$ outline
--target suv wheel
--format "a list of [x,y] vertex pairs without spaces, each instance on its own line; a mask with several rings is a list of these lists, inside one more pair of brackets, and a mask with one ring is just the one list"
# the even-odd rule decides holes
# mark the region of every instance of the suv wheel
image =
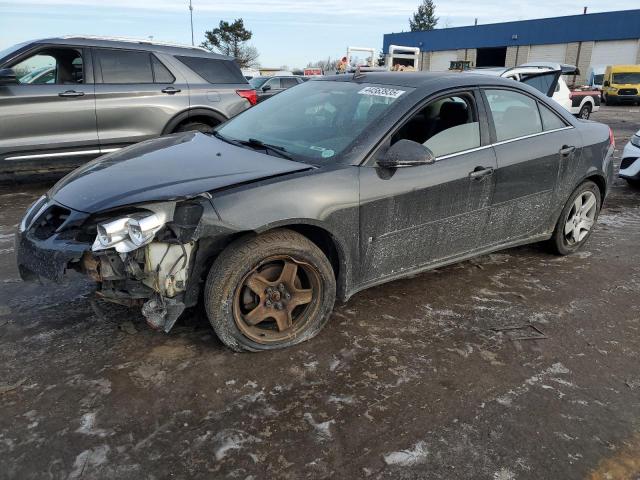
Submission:
[[257,237],[243,238],[231,243],[217,258],[210,270],[205,287],[204,300],[208,318],[221,341],[236,351],[257,351],[284,348],[300,343],[315,336],[328,320],[334,304],[336,288],[333,270],[327,258],[319,248],[304,236],[289,230],[281,229],[268,232]]
[[578,117],[582,119],[589,119],[592,108],[590,104],[591,103],[585,103],[581,108],[578,114]]
[[551,245],[556,254],[566,255],[577,251],[584,245],[591,234],[601,207],[601,194],[597,185],[590,181],[585,181],[572,193],[563,210],[558,221],[551,239]]
[[212,130],[213,126],[202,122],[194,121],[192,122],[186,122],[181,124],[175,129],[174,133],[183,132],[194,131],[198,131],[204,133],[208,133]]

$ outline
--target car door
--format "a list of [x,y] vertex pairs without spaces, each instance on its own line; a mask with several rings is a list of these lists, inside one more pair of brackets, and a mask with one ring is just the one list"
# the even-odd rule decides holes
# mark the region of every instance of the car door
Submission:
[[98,155],[98,139],[96,127],[94,88],[90,57],[85,48],[54,45],[44,45],[36,50],[24,54],[3,67],[13,69],[16,73],[16,84],[0,85],[0,157],[3,161],[2,169],[16,171],[23,169],[30,170],[46,165],[74,164]]
[[106,149],[115,148],[161,135],[165,127],[174,116],[189,108],[189,91],[186,82],[177,71],[171,71],[154,53],[147,51],[101,48],[95,48],[93,51],[96,69],[96,113],[98,132],[101,144]]
[[[479,92],[472,90],[464,90],[445,94],[420,106],[401,127],[392,132],[375,154],[373,162],[360,168],[360,247],[363,260],[361,282],[368,284],[453,258],[467,255],[479,248],[488,217],[494,188],[494,170],[497,165],[493,150],[489,144],[488,129],[482,101],[478,102]],[[383,157],[386,150],[399,139],[407,139],[423,144],[431,149],[436,159],[435,163],[392,170],[379,167],[375,160]]]
[[581,141],[579,135],[567,121],[543,103],[523,92],[498,87],[483,89],[489,115],[492,138],[498,166],[495,177],[495,191],[485,240],[489,246],[541,235],[548,227],[551,214],[555,207],[562,165],[564,170],[579,158]]

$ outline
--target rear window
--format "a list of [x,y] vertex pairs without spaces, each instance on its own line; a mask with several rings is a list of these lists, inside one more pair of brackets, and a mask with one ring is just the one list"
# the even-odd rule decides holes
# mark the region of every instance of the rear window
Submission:
[[214,59],[198,57],[179,56],[175,57],[208,82],[214,84],[224,84],[247,83],[240,69],[233,60]]
[[103,83],[110,84],[123,84],[154,83],[149,52],[139,52],[135,51],[96,49],[97,59],[100,65]]

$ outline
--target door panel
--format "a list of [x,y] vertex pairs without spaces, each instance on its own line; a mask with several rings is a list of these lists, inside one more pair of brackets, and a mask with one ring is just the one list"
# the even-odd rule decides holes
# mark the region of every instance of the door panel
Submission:
[[371,167],[361,167],[360,182],[361,204],[360,210],[361,252],[364,261],[361,274],[363,282],[373,281],[445,259],[473,251],[481,245],[492,199],[494,184],[493,174],[473,180],[470,175],[477,167],[496,168],[496,160],[491,147],[438,160],[435,164],[399,169],[392,171]]
[[559,151],[562,148],[565,130],[494,146],[499,167],[496,172],[496,187],[487,230],[486,240],[488,245],[503,243],[516,238],[534,235],[543,231],[554,203],[554,193],[557,187],[560,159]]
[[82,160],[79,151],[98,149],[98,139],[96,127],[93,75],[85,75],[91,64],[86,57],[83,62],[82,49],[54,46],[48,47],[15,62],[9,66],[16,69],[20,84],[0,85],[0,158],[27,157],[8,161],[19,163],[22,167],[27,163],[41,164],[50,161],[60,162],[68,160],[61,152],[73,152],[74,158]]
[[[551,215],[557,205],[561,163],[571,162],[580,151],[581,141],[578,134],[548,108],[522,93],[509,90],[487,89],[485,93],[488,109],[498,143],[494,144],[498,167],[496,173],[496,184],[486,237],[489,246],[519,239],[524,239],[544,233],[549,229]],[[544,115],[540,116],[540,108]],[[569,151],[562,154],[563,149]]]
[[[171,74],[177,79],[169,84],[165,74],[157,77],[165,83],[155,83],[151,72],[151,57],[149,52],[95,49],[96,75],[99,80],[96,84],[96,114],[99,139],[102,146],[119,146],[146,140],[160,135],[167,124],[175,115],[189,108],[189,86],[179,72],[171,69]],[[131,69],[127,67],[131,64],[139,64],[145,63],[144,68]]]

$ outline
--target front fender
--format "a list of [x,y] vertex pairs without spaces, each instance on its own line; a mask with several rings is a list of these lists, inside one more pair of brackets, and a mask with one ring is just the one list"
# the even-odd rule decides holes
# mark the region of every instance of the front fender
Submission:
[[340,265],[339,284],[339,292],[344,300],[354,281],[353,266],[359,264],[358,240],[359,236],[359,213],[358,166],[342,166],[327,170],[319,169],[285,175],[219,192],[213,192],[213,203],[225,229],[231,232],[252,232],[259,233],[279,227],[308,226],[320,229],[330,236],[338,253]]

